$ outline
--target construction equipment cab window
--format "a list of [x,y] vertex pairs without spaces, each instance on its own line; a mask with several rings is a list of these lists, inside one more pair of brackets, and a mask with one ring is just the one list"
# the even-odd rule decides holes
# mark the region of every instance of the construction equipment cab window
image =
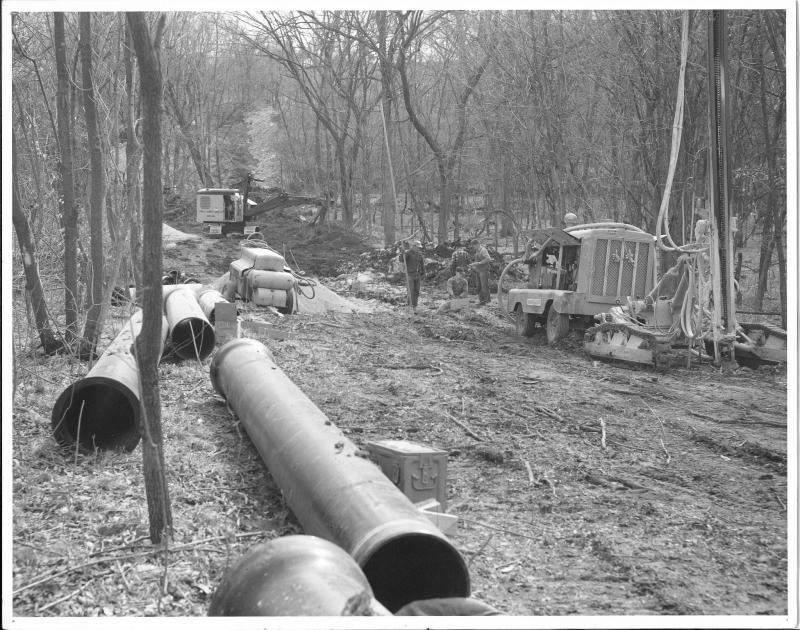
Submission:
[[562,246],[555,244],[544,249],[531,261],[530,274],[530,286],[542,289],[552,289],[574,291],[576,287],[576,272],[580,246]]
[[231,196],[226,194],[227,195],[223,195],[224,207],[224,221],[234,221],[234,202]]

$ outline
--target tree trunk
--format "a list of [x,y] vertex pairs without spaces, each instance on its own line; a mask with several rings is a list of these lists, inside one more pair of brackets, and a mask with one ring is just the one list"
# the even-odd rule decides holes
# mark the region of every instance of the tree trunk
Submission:
[[136,356],[140,374],[141,400],[143,416],[142,435],[143,468],[148,507],[151,542],[156,543],[172,538],[173,526],[165,469],[161,423],[158,369],[162,323],[162,236],[161,131],[162,79],[158,49],[165,18],[162,14],[157,24],[155,42],[151,40],[144,13],[128,13],[127,17],[133,40],[139,67],[143,125],[143,226],[144,230],[143,265],[142,330],[136,341]]
[[142,277],[141,200],[140,179],[139,175],[141,158],[141,146],[136,135],[135,116],[134,81],[132,51],[133,44],[129,26],[126,26],[125,33],[124,58],[127,98],[125,119],[126,125],[126,195],[130,234],[130,255],[132,271],[137,291],[142,289]]
[[345,153],[344,140],[343,136],[341,141],[336,144],[336,155],[339,173],[340,189],[340,194],[342,209],[342,219],[345,229],[352,229],[353,225],[353,218],[351,198],[351,185]]
[[439,166],[439,185],[440,193],[439,206],[438,229],[437,233],[438,243],[445,243],[448,239],[448,231],[450,192],[450,175],[441,160]]
[[93,82],[91,35],[91,12],[80,13],[80,41],[82,69],[82,85],[85,116],[90,156],[91,182],[89,201],[90,224],[91,280],[90,303],[81,343],[80,356],[84,358],[93,357],[100,331],[99,324],[103,295],[104,276],[103,229],[103,218],[105,207],[105,190],[106,186],[102,147],[98,128],[96,98]]
[[[394,143],[394,133],[390,122],[392,114],[393,95],[392,86],[392,63],[388,53],[387,30],[387,13],[379,10],[376,14],[378,25],[378,44],[381,50],[379,55],[381,72],[382,100],[382,112],[386,145],[387,145],[386,167],[383,171],[383,192],[393,190],[394,187],[389,179],[388,165],[392,158]],[[389,247],[396,241],[396,220],[395,213],[396,199],[392,199],[391,204],[387,202],[387,195],[383,194],[382,199],[382,220],[384,236],[384,246]]]
[[17,239],[26,279],[26,293],[31,304],[35,324],[44,352],[49,355],[57,352],[63,348],[61,341],[57,339],[50,326],[50,321],[37,264],[35,245],[32,238],[28,220],[23,211],[19,190],[17,173],[18,157],[16,146],[16,134],[12,139],[12,220]]
[[71,116],[69,93],[70,78],[67,63],[63,13],[57,12],[54,15],[54,44],[56,57],[57,89],[56,103],[60,157],[59,168],[61,188],[61,221],[64,231],[64,244],[65,332],[67,344],[71,344],[77,339],[78,333],[77,312],[78,278],[77,263],[78,213],[75,201],[73,170]]

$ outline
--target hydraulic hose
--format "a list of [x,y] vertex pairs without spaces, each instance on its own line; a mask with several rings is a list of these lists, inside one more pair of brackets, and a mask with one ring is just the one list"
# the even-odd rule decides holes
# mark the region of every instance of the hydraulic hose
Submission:
[[640,228],[627,223],[617,222],[597,222],[595,223],[582,224],[568,227],[563,230],[568,233],[579,230],[600,228],[619,229],[619,228],[626,229],[638,232],[645,232]]
[[503,309],[502,296],[502,284],[504,277],[511,267],[516,264],[521,262],[525,259],[521,257],[511,261],[504,269],[499,278],[498,282],[497,299],[498,303],[498,307],[501,307],[501,312],[508,312],[508,299]]

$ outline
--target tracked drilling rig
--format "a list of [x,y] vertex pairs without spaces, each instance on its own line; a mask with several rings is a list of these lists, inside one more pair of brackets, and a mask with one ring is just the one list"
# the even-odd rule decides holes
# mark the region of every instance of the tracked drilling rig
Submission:
[[707,353],[713,357],[715,364],[725,362],[755,365],[762,363],[781,363],[786,361],[786,332],[774,325],[738,323],[736,315],[733,264],[735,221],[731,214],[730,186],[731,176],[728,152],[728,110],[726,66],[727,56],[725,11],[710,11],[708,31],[709,139],[708,157],[709,171],[708,183],[710,205],[706,216],[698,220],[694,228],[694,241],[678,247],[669,236],[666,204],[662,204],[657,224],[657,244],[662,250],[678,252],[678,263],[667,271],[653,289],[643,298],[631,294],[622,303],[595,317],[600,324],[586,330],[584,341],[585,350],[591,357],[643,364],[658,364],[667,351],[682,347],[688,349],[689,358]]

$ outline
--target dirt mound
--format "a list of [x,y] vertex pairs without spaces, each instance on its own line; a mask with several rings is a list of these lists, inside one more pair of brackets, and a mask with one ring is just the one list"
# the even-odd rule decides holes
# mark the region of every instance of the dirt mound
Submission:
[[[288,264],[295,270],[322,277],[335,277],[347,269],[347,262],[370,250],[369,246],[358,234],[346,229],[338,222],[332,221],[324,227],[315,229],[309,222],[317,208],[309,205],[266,212],[251,220],[259,226],[263,239],[273,248],[284,255]],[[190,234],[201,234],[202,225],[196,222],[192,200],[182,199],[174,203],[168,218],[170,225],[177,229]],[[227,238],[217,239],[206,238],[227,262],[238,257],[239,245],[244,235],[231,234]],[[217,277],[227,269],[225,262],[220,260],[220,269],[207,271],[213,277]]]

